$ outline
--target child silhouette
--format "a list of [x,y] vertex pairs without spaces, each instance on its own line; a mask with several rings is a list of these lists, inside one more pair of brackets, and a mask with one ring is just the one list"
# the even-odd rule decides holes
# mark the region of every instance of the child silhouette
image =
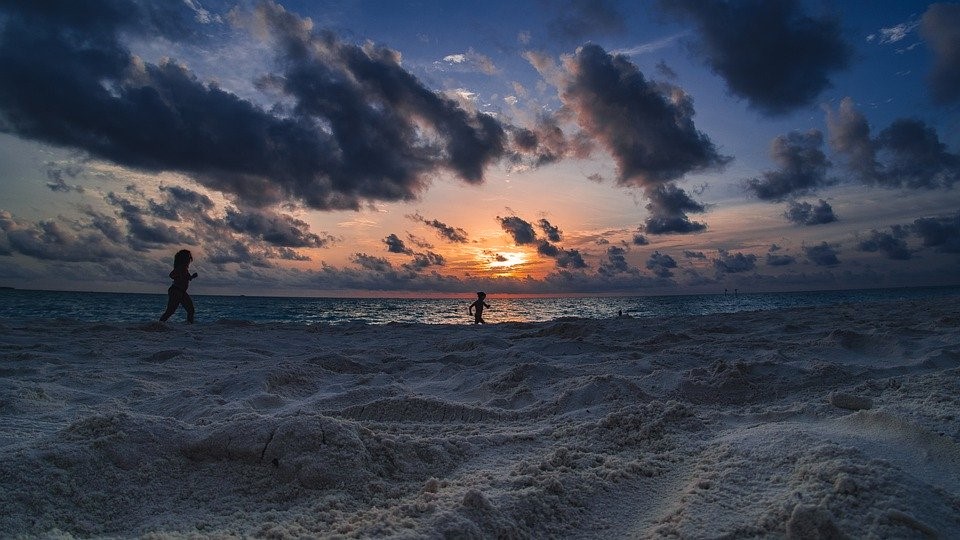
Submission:
[[[475,324],[486,324],[482,317],[483,308],[489,308],[490,306],[484,302],[486,295],[484,292],[477,292],[478,299],[469,306],[468,311],[469,315],[474,315],[475,319]],[[474,309],[476,310],[474,314]]]
[[190,281],[199,275],[197,273],[189,274],[189,265],[193,258],[190,250],[179,250],[175,255],[174,264],[174,269],[170,272],[169,277],[173,279],[173,283],[168,290],[168,302],[166,310],[160,318],[160,322],[165,322],[177,309],[182,303],[187,313],[187,323],[193,324],[195,311],[193,302],[187,291]]

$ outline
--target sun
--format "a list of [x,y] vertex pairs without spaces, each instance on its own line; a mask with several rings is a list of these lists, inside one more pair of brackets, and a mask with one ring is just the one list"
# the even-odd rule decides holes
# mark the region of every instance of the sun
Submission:
[[492,269],[504,269],[523,264],[527,262],[526,254],[522,252],[499,252],[490,257],[488,255],[488,266]]

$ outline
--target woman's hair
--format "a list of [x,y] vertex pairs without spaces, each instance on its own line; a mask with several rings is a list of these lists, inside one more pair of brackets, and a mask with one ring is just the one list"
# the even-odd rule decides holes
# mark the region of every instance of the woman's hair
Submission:
[[185,249],[179,251],[175,254],[174,263],[174,267],[180,267],[187,266],[193,259],[191,252]]

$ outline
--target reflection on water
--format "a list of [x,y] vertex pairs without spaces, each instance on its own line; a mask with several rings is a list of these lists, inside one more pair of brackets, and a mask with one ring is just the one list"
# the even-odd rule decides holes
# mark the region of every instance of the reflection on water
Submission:
[[[942,288],[880,289],[849,291],[670,296],[547,298],[498,298],[494,293],[486,298],[491,307],[483,313],[488,323],[515,321],[531,322],[570,318],[608,318],[617,316],[618,311],[636,318],[708,314],[887,300],[905,300],[929,297],[960,295],[960,287]],[[224,319],[263,322],[282,322],[340,324],[358,323],[373,324],[401,323],[470,324],[473,320],[466,312],[474,298],[465,294],[464,299],[359,299],[208,296],[194,295],[199,323]],[[105,322],[135,322],[156,320],[166,305],[166,294],[85,293],[45,291],[4,290],[0,292],[0,319],[13,320],[58,318]],[[181,310],[170,321],[184,321],[185,316]]]

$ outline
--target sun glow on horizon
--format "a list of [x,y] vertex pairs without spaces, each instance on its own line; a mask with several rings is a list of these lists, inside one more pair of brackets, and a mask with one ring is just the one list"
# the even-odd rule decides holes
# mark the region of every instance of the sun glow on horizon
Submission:
[[492,260],[490,255],[484,255],[488,260],[488,266],[492,269],[498,269],[509,268],[528,263],[527,254],[523,252],[503,252],[501,251],[492,256]]

